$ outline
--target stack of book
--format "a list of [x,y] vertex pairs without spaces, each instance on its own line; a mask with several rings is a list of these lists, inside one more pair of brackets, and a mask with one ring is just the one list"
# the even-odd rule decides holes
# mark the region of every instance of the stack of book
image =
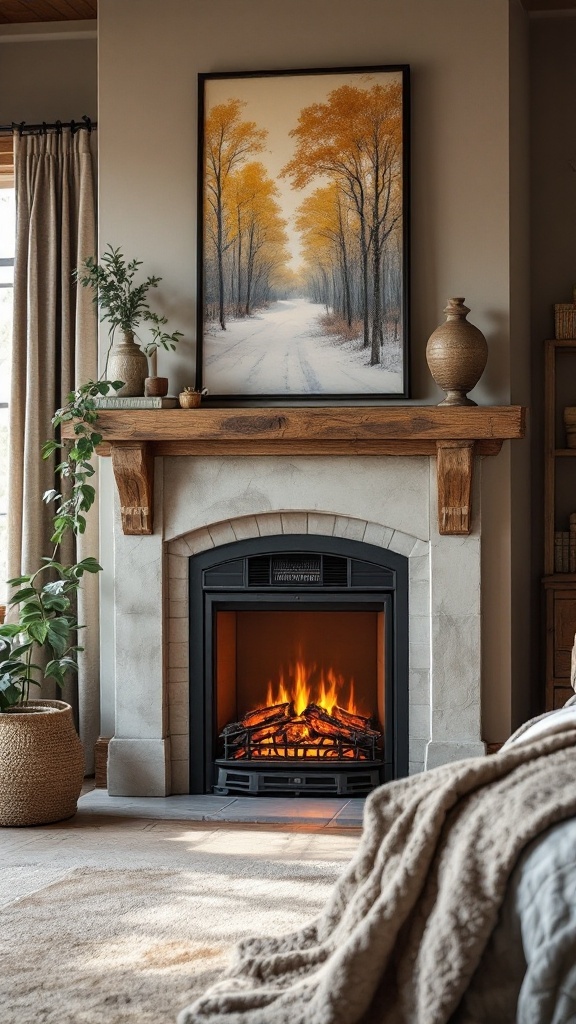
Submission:
[[95,398],[95,404],[98,409],[170,409],[178,407],[178,398],[174,396],[156,397],[137,396],[133,397],[103,396]]
[[557,573],[576,573],[576,513],[570,514],[569,531],[555,531],[554,536],[554,571]]

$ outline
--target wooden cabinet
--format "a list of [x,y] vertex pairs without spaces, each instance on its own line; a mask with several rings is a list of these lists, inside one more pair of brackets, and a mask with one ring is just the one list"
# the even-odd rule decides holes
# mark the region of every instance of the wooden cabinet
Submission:
[[576,449],[567,446],[563,417],[564,406],[576,404],[576,340],[547,340],[545,355],[545,391],[544,526],[544,580],[546,631],[546,710],[561,707],[573,693],[570,684],[571,652],[576,632],[576,572],[560,571],[555,559],[555,535],[560,531],[569,532],[570,514],[576,512]]

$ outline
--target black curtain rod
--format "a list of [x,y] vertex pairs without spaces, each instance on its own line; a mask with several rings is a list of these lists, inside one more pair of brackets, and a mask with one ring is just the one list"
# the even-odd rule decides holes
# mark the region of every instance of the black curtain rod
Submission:
[[60,133],[65,128],[69,128],[72,134],[84,129],[90,132],[97,127],[97,122],[93,122],[88,116],[84,115],[79,123],[75,121],[65,122],[57,121],[53,123],[28,124],[24,122],[17,123],[13,122],[7,125],[0,125],[0,133],[5,134],[18,131],[21,136],[25,134],[36,134],[41,135],[50,132]]

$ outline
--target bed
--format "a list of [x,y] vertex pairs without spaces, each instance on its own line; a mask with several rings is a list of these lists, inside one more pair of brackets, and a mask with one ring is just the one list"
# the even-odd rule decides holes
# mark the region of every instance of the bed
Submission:
[[576,706],[572,705],[524,725],[493,757],[467,759],[379,787],[368,797],[360,848],[340,878],[320,918],[289,936],[257,936],[240,944],[226,977],[178,1016],[179,1024],[568,1024],[576,1019]]

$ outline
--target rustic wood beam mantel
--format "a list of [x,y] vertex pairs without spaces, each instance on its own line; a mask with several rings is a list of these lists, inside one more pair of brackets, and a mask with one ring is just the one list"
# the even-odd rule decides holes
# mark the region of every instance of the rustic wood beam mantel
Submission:
[[[436,456],[438,471],[438,517],[440,533],[449,535],[468,534],[471,529],[471,493],[474,456],[497,455],[504,440],[524,437],[526,410],[521,406],[485,407],[390,406],[382,407],[241,408],[229,409],[202,408],[195,410],[101,410],[96,427],[104,438],[100,454],[111,455],[121,502],[124,533],[143,534],[152,533],[153,485],[153,460],[155,456],[271,455],[282,456],[356,455],[371,456]],[[72,427],[68,424],[64,435],[72,436]]]

